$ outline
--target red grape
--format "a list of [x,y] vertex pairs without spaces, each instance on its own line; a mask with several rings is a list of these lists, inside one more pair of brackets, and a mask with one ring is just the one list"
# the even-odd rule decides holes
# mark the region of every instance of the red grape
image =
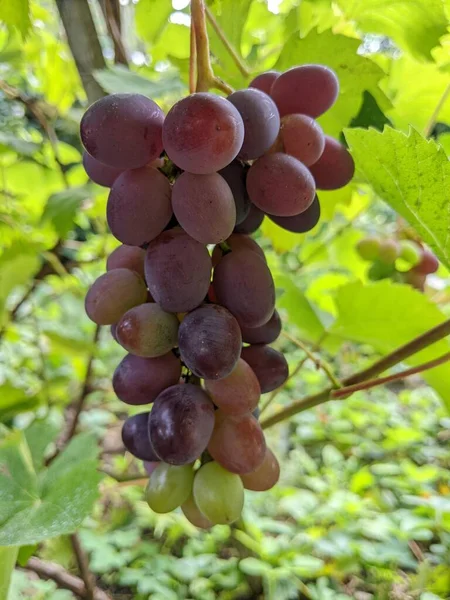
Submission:
[[201,512],[195,502],[193,495],[192,495],[181,505],[181,509],[187,520],[195,526],[202,529],[208,529],[213,526],[213,523],[206,518]]
[[205,380],[205,387],[212,399],[215,405],[219,407],[224,414],[235,415],[240,415],[252,411],[257,405],[261,395],[259,383],[256,376],[253,371],[244,360],[239,359],[233,371],[226,377],[215,381]]
[[295,233],[304,233],[313,229],[319,221],[321,212],[320,205],[317,195],[316,195],[311,205],[304,211],[297,215],[286,217],[268,215],[271,220],[285,230]]
[[245,488],[254,491],[266,491],[272,488],[278,481],[280,473],[280,466],[277,459],[271,450],[267,447],[263,462],[256,470],[251,473],[241,476],[241,478]]
[[149,418],[149,430],[154,450],[161,460],[170,464],[181,465],[194,462],[206,448],[212,433],[214,425],[214,406],[207,394],[199,386],[188,384],[178,384],[170,387],[161,392],[155,401]]
[[93,284],[88,291],[85,300],[85,309],[88,316],[91,320],[100,325],[111,325],[117,322],[127,310],[144,302],[147,295],[147,291],[143,279],[135,272],[128,269],[120,268],[105,273],[98,278]]
[[242,337],[243,341],[250,344],[268,344],[274,342],[280,334],[282,328],[281,319],[276,309],[269,321],[260,327],[252,328],[241,327]]
[[247,190],[251,200],[258,208],[272,215],[281,216],[294,216],[306,210],[314,200],[315,194],[315,186],[313,177],[306,167],[295,158],[283,153],[266,154],[257,160],[250,168],[247,177]]
[[241,223],[237,224],[234,230],[235,233],[246,234],[250,234],[255,232],[259,228],[263,221],[265,216],[263,211],[253,204],[250,204],[250,208],[247,216]]
[[304,114],[316,118],[331,108],[338,96],[339,90],[339,83],[334,71],[323,65],[312,64],[295,67],[283,73],[275,80],[271,88],[270,93],[278,108],[281,116],[297,113]]
[[428,275],[434,273],[438,270],[439,266],[439,262],[435,255],[431,251],[427,249],[423,249],[421,259],[418,265],[413,269],[417,274]]
[[180,326],[178,342],[182,360],[195,375],[207,379],[219,379],[227,376],[234,368],[239,358],[242,340],[238,323],[229,311],[219,305],[211,304],[199,307],[185,316]]
[[243,143],[238,155],[238,158],[245,161],[258,158],[264,154],[272,145],[276,139],[280,128],[280,117],[277,107],[271,98],[263,92],[257,89],[251,87],[247,89],[237,91],[228,96],[228,101],[234,105],[241,115],[244,125],[244,138]]
[[111,167],[122,169],[132,169],[142,167],[157,158],[163,150],[162,139],[162,128],[164,120],[164,114],[157,104],[150,99],[140,94],[126,94],[114,94],[100,99],[90,106],[82,118],[80,128],[82,142],[89,154],[99,161]]
[[229,185],[232,192],[236,210],[236,224],[238,225],[244,221],[248,215],[250,210],[250,200],[246,188],[246,169],[244,165],[236,159],[225,168],[219,171],[219,173]]
[[212,457],[224,468],[233,473],[241,475],[252,472],[262,464],[266,451],[266,445],[264,435],[259,423],[250,412],[240,416],[226,416],[219,410],[215,412],[216,420],[213,433],[208,445],[208,450]]
[[125,313],[117,325],[116,333],[118,342],[129,352],[137,356],[153,358],[164,355],[177,345],[177,337],[179,322],[176,316],[163,311],[163,310],[157,303],[146,303],[135,307]]
[[130,405],[141,405],[151,403],[166,388],[177,383],[181,375],[181,362],[171,351],[161,356],[152,358],[144,358],[129,354],[123,358],[115,370],[112,381],[114,391],[119,399]]
[[[263,251],[257,242],[247,235],[233,233],[226,241],[226,243],[232,251],[234,251],[245,248],[252,251],[256,252],[260,257],[266,261],[265,255]],[[213,251],[212,256],[212,261],[213,267],[216,267],[223,255],[223,252],[220,246],[216,246]]]
[[160,234],[169,222],[172,215],[170,182],[160,171],[151,167],[142,168],[126,171],[116,179],[109,195],[107,206],[107,221],[113,235],[125,244],[139,246],[150,241]]
[[125,422],[122,428],[122,440],[125,447],[129,452],[137,458],[151,462],[160,460],[154,451],[151,442],[148,431],[149,412],[143,412],[128,418]]
[[199,242],[206,244],[220,243],[231,234],[236,222],[236,209],[232,192],[225,179],[217,173],[200,175],[184,172],[177,179],[173,187],[172,196],[172,207],[178,221],[187,234]]
[[106,263],[106,267],[107,271],[119,268],[126,268],[136,272],[143,278],[145,277],[144,270],[144,266],[145,250],[139,247],[122,244],[122,245],[116,248],[109,256]]
[[84,150],[82,160],[84,169],[91,180],[99,185],[110,188],[113,184],[115,180],[123,171],[123,169],[115,168],[102,163],[94,158]]
[[272,315],[275,307],[275,290],[272,275],[266,263],[255,251],[244,248],[230,252],[221,259],[214,271],[213,285],[218,302],[225,307],[234,315],[241,326],[248,327],[259,327],[268,321]]
[[266,94],[270,94],[270,91],[275,80],[279,77],[280,73],[276,71],[267,71],[257,76],[249,83],[249,87],[258,89],[266,93]]
[[284,116],[281,122],[281,126],[279,135],[283,150],[288,154],[300,160],[304,165],[308,166],[312,165],[318,161],[324,150],[325,144],[325,136],[320,126],[313,118],[306,115],[298,114]]
[[329,136],[325,136],[325,145],[324,150],[319,160],[313,165],[310,168],[318,189],[329,190],[339,189],[349,183],[354,175],[355,167],[353,159],[351,155],[345,147],[341,143]]
[[169,157],[177,166],[186,171],[198,174],[209,174],[224,168],[236,157],[242,145],[244,134],[244,128],[241,116],[235,107],[225,99],[209,93],[194,93],[176,103],[168,113],[164,123],[163,132],[164,147]]
[[267,345],[252,345],[242,349],[241,357],[248,363],[255,373],[260,384],[261,389],[261,393],[266,393],[274,390],[284,384],[287,379],[289,374],[289,370],[287,362],[284,355]]
[[175,228],[164,232],[149,244],[145,261],[145,271],[147,284],[154,299],[165,310],[169,312],[188,312],[201,304],[207,295],[211,276],[211,259],[206,247],[195,240],[187,234],[180,228]]

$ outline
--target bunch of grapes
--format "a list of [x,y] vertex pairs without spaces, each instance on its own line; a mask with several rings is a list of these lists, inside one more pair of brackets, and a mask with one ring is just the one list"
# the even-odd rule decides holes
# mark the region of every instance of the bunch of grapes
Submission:
[[260,396],[281,386],[289,375],[285,357],[269,345],[279,337],[282,322],[275,308],[274,282],[262,250],[250,236],[260,225],[265,215],[289,231],[304,232],[315,226],[321,212],[315,188],[332,189],[345,185],[354,174],[353,160],[344,146],[324,134],[315,119],[332,106],[338,96],[338,82],[334,72],[320,65],[305,65],[280,74],[268,71],[252,81],[249,87],[224,98],[208,93],[195,93],[177,102],[166,116],[155,102],[139,94],[118,94],[105,97],[89,107],[81,122],[85,169],[92,181],[111,188],[107,206],[107,219],[112,234],[122,243],[107,259],[107,272],[96,280],[86,296],[86,313],[96,324],[111,325],[112,336],[128,353],[115,370],[112,385],[118,398],[129,405],[153,405],[151,410],[130,417],[123,426],[122,437],[126,449],[144,463],[150,478],[145,494],[152,510],[163,514],[180,506],[189,520],[200,527],[233,522],[241,515],[245,488],[258,491],[268,490],[277,482],[280,468],[276,458],[267,445],[257,416]]
[[406,283],[423,292],[427,276],[438,271],[439,263],[435,255],[421,244],[416,241],[408,239],[382,238],[374,236],[368,236],[359,241],[357,245],[357,250],[362,259],[372,262],[368,272],[369,278],[374,281],[390,278],[399,282]]

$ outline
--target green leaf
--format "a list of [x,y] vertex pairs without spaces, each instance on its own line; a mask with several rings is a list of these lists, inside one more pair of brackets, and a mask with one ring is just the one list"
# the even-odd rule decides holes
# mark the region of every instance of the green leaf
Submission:
[[74,218],[83,202],[87,200],[90,196],[92,189],[90,185],[80,186],[81,187],[70,188],[53,194],[49,197],[41,218],[42,223],[50,221],[60,237],[64,237],[73,227]]
[[39,397],[35,395],[27,395],[23,389],[12,386],[11,384],[7,382],[0,386],[0,421],[7,422],[19,413],[29,411],[36,409],[40,401]]
[[135,9],[135,17],[137,33],[142,38],[144,42],[151,44],[157,41],[167,24],[168,19],[173,10],[171,0],[140,0]]
[[152,80],[120,66],[115,66],[108,69],[94,71],[94,77],[107,93],[139,93],[152,98],[156,98],[161,97],[167,94],[182,94],[185,90],[184,86],[178,76],[172,74],[163,76],[159,74],[157,80]]
[[271,569],[271,565],[256,558],[250,557],[242,559],[239,563],[239,568],[244,574],[252,576],[262,576]]
[[19,549],[18,547],[0,547],[0,600],[7,600],[11,576],[15,565]]
[[30,545],[24,545],[20,547],[19,552],[17,558],[17,562],[21,567],[25,567],[30,557],[34,555],[38,548],[38,544],[34,544]]
[[394,3],[390,0],[337,0],[338,5],[347,19],[356,23],[357,27],[366,32],[385,35],[393,39],[399,47],[420,59],[431,60],[431,50],[438,45],[442,36],[447,33],[448,20],[445,11],[444,3],[440,0],[398,0]]
[[[360,283],[349,284],[339,289],[336,296],[336,303],[339,316],[331,328],[331,332],[345,339],[369,344],[380,353],[385,354],[408,342],[444,321],[445,317],[436,305],[425,296],[411,287],[384,280],[384,281],[365,286]],[[450,409],[450,365],[447,363],[423,373],[423,377],[440,395]],[[423,363],[438,357],[449,351],[448,341],[441,340],[411,357],[406,362],[413,366]]]
[[0,545],[20,545],[36,543],[49,538],[75,531],[90,511],[98,494],[97,486],[101,477],[97,471],[97,445],[94,437],[89,434],[82,434],[73,439],[69,445],[38,478],[34,470],[29,448],[22,432],[16,431],[8,434],[0,443],[0,463],[2,467],[0,474]]
[[24,432],[25,437],[29,447],[33,462],[34,468],[37,472],[42,468],[45,452],[49,444],[55,439],[58,432],[58,427],[48,419],[44,420],[36,419]]
[[335,71],[340,81],[340,93],[337,101],[333,107],[324,115],[319,120],[327,133],[338,137],[343,127],[347,126],[360,111],[363,101],[363,91],[369,91],[383,112],[391,105],[379,87],[379,82],[385,75],[382,69],[369,58],[362,56],[357,52],[360,45],[360,40],[340,35],[336,35],[328,30],[322,33],[313,30],[304,38],[300,38],[298,34],[292,35],[286,42],[275,66],[276,69],[282,71],[298,64],[320,63],[326,65]]
[[371,185],[375,192],[415,228],[423,240],[427,242],[443,263],[450,267],[450,249],[448,203],[448,191],[450,184],[450,164],[444,151],[434,141],[425,139],[411,128],[409,136],[387,127],[383,133],[372,130],[346,130],[345,135],[355,161],[359,176]]
[[0,0],[0,22],[5,23],[8,28],[15,28],[19,30],[24,37],[31,25],[30,16],[29,0]]
[[7,150],[12,150],[22,155],[28,156],[32,156],[40,147],[40,145],[36,143],[28,141],[22,139],[16,135],[8,132],[2,131],[0,134],[0,152]]

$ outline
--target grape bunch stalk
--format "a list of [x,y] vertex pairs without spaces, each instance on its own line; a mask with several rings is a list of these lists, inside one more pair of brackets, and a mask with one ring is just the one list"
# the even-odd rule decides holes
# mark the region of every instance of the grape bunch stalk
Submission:
[[96,280],[86,295],[86,313],[98,325],[110,325],[113,337],[128,353],[114,372],[113,387],[118,398],[129,405],[152,405],[151,409],[131,417],[123,424],[122,439],[127,450],[144,463],[150,477],[146,491],[147,504],[159,514],[181,507],[187,518],[199,528],[237,520],[244,503],[244,489],[263,491],[272,488],[279,478],[280,468],[274,453],[267,447],[257,414],[261,395],[282,386],[289,376],[286,358],[270,346],[281,333],[281,319],[275,308],[275,285],[262,249],[251,237],[266,216],[286,230],[299,233],[311,230],[319,220],[320,206],[315,189],[336,189],[348,183],[354,174],[354,163],[345,146],[325,135],[315,119],[331,107],[339,96],[337,75],[323,65],[303,65],[281,73],[269,72],[257,76],[246,89],[233,92],[226,98],[207,92],[194,93],[178,101],[165,116],[155,101],[138,94],[114,94],[99,100],[88,108],[81,123],[85,171],[94,182],[111,188],[107,206],[107,220],[112,234],[122,243],[107,259],[107,272]]

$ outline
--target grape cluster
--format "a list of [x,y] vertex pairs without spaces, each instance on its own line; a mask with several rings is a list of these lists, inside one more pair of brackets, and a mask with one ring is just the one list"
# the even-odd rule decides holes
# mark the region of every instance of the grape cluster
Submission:
[[96,324],[111,325],[112,336],[128,353],[115,370],[112,385],[118,398],[129,405],[152,405],[152,410],[131,416],[123,425],[122,436],[126,449],[143,462],[150,476],[145,498],[155,512],[168,512],[180,506],[189,521],[200,527],[233,522],[241,514],[245,488],[258,491],[270,489],[279,479],[279,463],[267,445],[257,416],[260,396],[281,386],[289,376],[285,356],[269,346],[281,333],[281,320],[275,308],[275,286],[262,249],[249,235],[259,227],[265,215],[290,232],[304,232],[313,228],[321,215],[315,188],[334,189],[347,184],[354,172],[353,160],[344,146],[324,134],[315,119],[332,106],[338,96],[338,82],[334,72],[320,65],[305,65],[283,73],[267,72],[254,79],[248,88],[224,98],[208,93],[195,93],[175,103],[166,116],[154,101],[137,94],[114,94],[91,105],[81,121],[81,136],[85,151],[83,162],[87,173],[94,182],[111,188],[107,206],[107,220],[112,234],[122,243],[107,259],[107,272],[96,280],[86,295],[86,313]]
[[406,283],[423,292],[427,276],[438,271],[439,263],[435,255],[421,244],[416,241],[408,239],[382,238],[374,236],[369,236],[360,240],[357,245],[357,250],[362,259],[372,262],[368,272],[369,279],[376,281],[389,278],[397,282]]

